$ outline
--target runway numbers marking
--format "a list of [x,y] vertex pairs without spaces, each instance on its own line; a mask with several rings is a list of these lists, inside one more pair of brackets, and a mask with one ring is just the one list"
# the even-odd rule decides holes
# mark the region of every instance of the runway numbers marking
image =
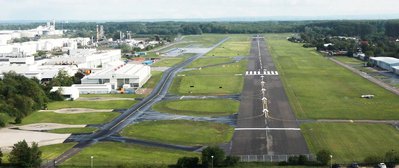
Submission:
[[269,71],[263,70],[265,71],[246,71],[245,75],[247,76],[262,75],[278,75],[278,72],[276,71]]
[[300,131],[300,128],[235,128],[236,131],[250,131],[265,130],[269,130],[284,131]]

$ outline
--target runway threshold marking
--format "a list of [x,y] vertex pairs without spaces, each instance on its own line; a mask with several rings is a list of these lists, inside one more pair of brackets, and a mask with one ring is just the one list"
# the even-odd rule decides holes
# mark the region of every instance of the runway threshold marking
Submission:
[[250,131],[265,130],[269,130],[284,131],[300,131],[300,128],[235,128],[236,131]]
[[246,71],[245,75],[248,76],[252,76],[257,75],[255,76],[260,75],[278,75],[278,72],[276,71],[269,71],[263,70],[265,71]]

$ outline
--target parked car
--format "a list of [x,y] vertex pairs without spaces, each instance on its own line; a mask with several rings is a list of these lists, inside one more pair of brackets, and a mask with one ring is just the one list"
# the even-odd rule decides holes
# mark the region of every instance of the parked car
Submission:
[[351,168],[359,168],[359,167],[358,163],[353,163],[348,167]]
[[386,168],[388,167],[384,164],[386,163],[380,163],[376,166],[378,166],[378,168]]

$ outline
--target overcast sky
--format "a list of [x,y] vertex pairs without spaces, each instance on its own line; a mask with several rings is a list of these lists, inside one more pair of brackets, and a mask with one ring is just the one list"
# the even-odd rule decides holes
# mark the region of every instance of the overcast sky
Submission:
[[0,0],[0,20],[45,20],[49,19],[66,20],[132,20],[155,19],[178,19],[197,18],[201,19],[210,18],[230,18],[241,17],[245,18],[286,16],[297,17],[306,17],[310,18],[328,16],[337,16],[336,19],[347,19],[342,16],[365,16],[385,16],[394,15],[399,16],[399,0]]

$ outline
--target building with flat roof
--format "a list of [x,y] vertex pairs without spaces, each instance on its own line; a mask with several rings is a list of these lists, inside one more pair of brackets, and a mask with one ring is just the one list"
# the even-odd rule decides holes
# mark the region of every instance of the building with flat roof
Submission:
[[151,76],[150,67],[145,65],[139,64],[125,64],[127,63],[115,66],[101,70],[86,76],[81,80],[82,84],[107,84],[107,83],[111,84],[112,91],[113,90],[125,88],[123,89],[133,89],[135,90],[143,86]]
[[399,66],[399,59],[391,57],[371,57],[370,60],[371,63],[383,69],[393,72],[393,68],[391,67],[398,66]]
[[62,96],[67,100],[75,100],[79,98],[80,96],[78,88],[77,88],[73,86],[69,87],[53,87],[50,91],[50,92],[54,92],[59,91]]

